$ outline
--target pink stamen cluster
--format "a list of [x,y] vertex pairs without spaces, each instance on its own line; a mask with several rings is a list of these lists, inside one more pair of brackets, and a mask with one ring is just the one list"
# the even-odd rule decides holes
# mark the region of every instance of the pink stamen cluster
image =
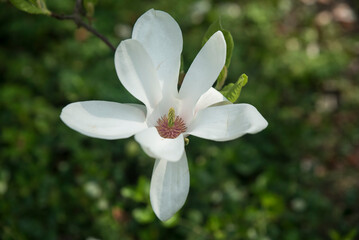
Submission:
[[156,128],[160,136],[164,138],[169,138],[173,139],[179,136],[179,135],[187,130],[186,126],[183,120],[183,119],[178,116],[175,119],[174,123],[172,127],[169,126],[168,119],[166,115],[164,115],[159,119],[157,120],[157,124]]

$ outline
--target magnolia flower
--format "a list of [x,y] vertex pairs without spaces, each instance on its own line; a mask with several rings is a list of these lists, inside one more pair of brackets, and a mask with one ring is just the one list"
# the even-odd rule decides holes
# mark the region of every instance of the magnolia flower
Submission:
[[185,150],[184,138],[191,135],[216,141],[226,141],[234,139],[248,133],[256,133],[262,130],[267,126],[267,122],[255,108],[248,104],[217,104],[228,100],[219,92],[211,87],[215,81],[224,65],[226,57],[226,44],[223,34],[219,31],[213,34],[197,55],[184,78],[183,83],[178,92],[177,88],[183,40],[181,31],[175,20],[168,13],[151,9],[139,18],[135,24],[131,39],[125,40],[120,43],[115,54],[115,65],[118,76],[122,84],[130,93],[144,104],[126,104],[104,101],[92,101],[76,102],[68,105],[62,110],[61,117],[62,121],[71,128],[87,136],[104,139],[118,139],[127,138],[134,135],[135,139],[149,156],[156,159],[153,171],[150,188],[150,199],[153,210],[159,219],[164,221],[172,217],[185,203],[189,190],[189,172]]

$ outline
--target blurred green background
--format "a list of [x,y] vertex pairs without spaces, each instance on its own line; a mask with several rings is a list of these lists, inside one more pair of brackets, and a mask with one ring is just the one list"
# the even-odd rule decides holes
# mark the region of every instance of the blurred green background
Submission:
[[[18,10],[6,0],[0,0],[0,110],[1,137],[0,168],[0,239],[9,240],[38,239],[85,240],[104,239],[190,239],[317,240],[321,239],[342,240],[359,239],[359,48],[359,1],[309,0],[245,0],[241,1],[189,0],[160,0],[156,1],[122,0],[102,0],[96,5],[92,25],[117,46],[121,40],[129,38],[136,19],[150,8],[165,10],[177,20],[182,30],[184,39],[184,68],[188,68],[201,46],[201,40],[210,24],[221,16],[224,28],[232,33],[235,45],[227,82],[235,82],[241,73],[247,73],[249,80],[238,101],[253,104],[269,122],[269,127],[257,135],[247,135],[234,141],[217,143],[190,136],[190,145],[186,147],[190,170],[191,188],[186,204],[169,222],[162,223],[153,214],[149,201],[149,183],[154,161],[145,155],[133,138],[114,141],[94,139],[82,135],[65,126],[59,118],[62,107],[72,102],[93,99],[123,102],[137,102],[118,81],[113,62],[114,54],[103,42],[70,21],[61,21],[42,15],[32,15]],[[51,12],[70,14],[74,10],[74,0],[48,1],[47,6]]]

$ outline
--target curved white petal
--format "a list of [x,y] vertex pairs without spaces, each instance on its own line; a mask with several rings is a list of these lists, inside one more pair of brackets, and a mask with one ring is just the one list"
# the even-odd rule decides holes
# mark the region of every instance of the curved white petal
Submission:
[[179,75],[180,66],[181,62],[180,57],[180,53],[179,56],[169,58],[165,61],[160,64],[156,69],[159,77],[163,97],[167,99],[170,97],[177,97],[178,95],[178,90],[177,90]]
[[154,211],[157,216],[161,221],[165,221],[171,218],[184,204],[186,200],[189,190],[189,181],[190,183],[189,171],[187,162],[186,153],[184,152],[180,160],[176,162],[171,162],[161,159],[157,159],[153,170],[150,188],[150,198],[152,207]]
[[142,45],[136,40],[131,39],[120,42],[115,54],[115,63],[116,71],[121,82],[128,91],[135,97],[144,103],[148,107],[154,108],[161,98],[161,91],[160,86],[154,66],[150,57]]
[[159,119],[165,115],[167,115],[170,108],[174,108],[176,115],[180,115],[180,104],[181,104],[180,100],[172,96],[168,96],[166,100],[162,99],[153,111],[152,110],[150,114],[147,114],[147,119],[146,119],[148,126],[156,126],[157,124],[158,119]]
[[179,98],[185,102],[187,106],[193,109],[196,103],[201,96],[207,91],[208,91],[216,80],[224,65],[226,56],[226,43],[222,32],[219,31],[212,35],[212,36],[203,47],[198,54],[189,69],[184,79],[183,83],[179,92]]
[[165,159],[169,161],[178,161],[181,157],[184,151],[184,139],[181,133],[176,139],[163,138],[159,135],[157,130],[154,126],[150,128],[143,130],[145,131],[140,132],[135,135],[135,139],[141,146],[146,153],[151,157]]
[[217,106],[206,108],[199,112],[189,127],[187,133],[199,137],[219,141],[225,141],[234,139],[248,133],[256,133],[267,127],[268,123],[258,111],[256,108],[248,104],[232,104],[230,105]]
[[142,15],[136,22],[132,34],[132,38],[138,40],[144,47],[153,61],[155,69],[157,70],[158,76],[164,90],[172,95],[177,92],[178,75],[180,66],[180,57],[183,45],[182,34],[179,26],[175,20],[167,13],[162,11],[151,9]]
[[146,113],[140,105],[132,104],[122,104],[113,102],[101,101],[87,101],[83,102],[78,102],[72,103],[63,108],[60,117],[64,123],[73,129],[85,135],[92,137],[104,139],[120,139],[129,137],[147,128],[145,121]]
[[218,91],[215,88],[211,87],[208,91],[203,94],[198,101],[195,107],[195,112],[197,112],[210,106],[217,103],[223,102],[227,102],[228,100]]

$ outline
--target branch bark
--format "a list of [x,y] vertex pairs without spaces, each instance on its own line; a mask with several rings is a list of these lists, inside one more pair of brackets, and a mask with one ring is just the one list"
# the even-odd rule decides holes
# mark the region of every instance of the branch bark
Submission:
[[116,49],[106,37],[101,34],[90,25],[86,23],[82,20],[82,15],[84,14],[82,6],[82,0],[76,0],[74,11],[72,15],[64,15],[53,13],[52,12],[50,16],[56,19],[61,20],[70,20],[74,22],[78,27],[82,27],[86,29],[100,39],[113,51],[117,50]]

